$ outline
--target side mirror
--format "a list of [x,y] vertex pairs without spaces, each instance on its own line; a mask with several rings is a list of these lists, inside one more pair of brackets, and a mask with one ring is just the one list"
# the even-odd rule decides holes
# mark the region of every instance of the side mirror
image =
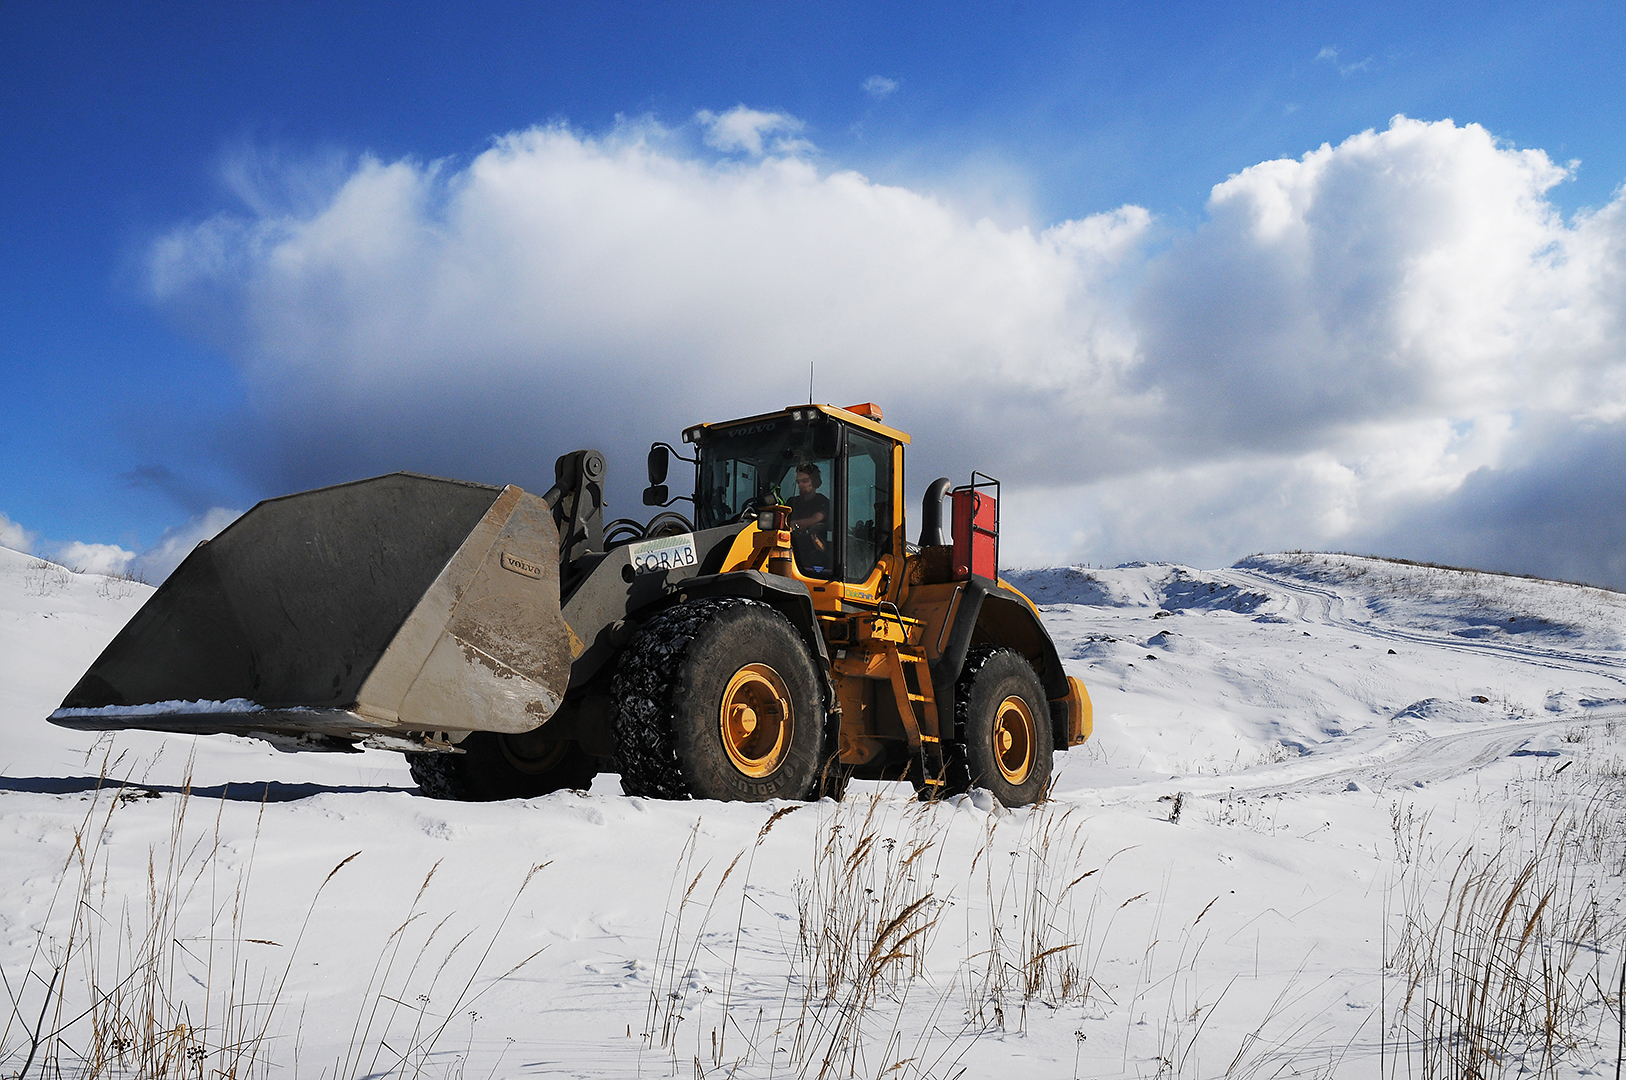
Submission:
[[814,425],[812,436],[812,456],[821,459],[828,459],[836,457],[840,449],[841,435],[841,427],[838,422],[828,420]]
[[658,507],[667,505],[670,501],[668,487],[663,484],[653,484],[643,491],[643,505]]
[[[652,446],[647,459],[648,479],[650,485],[660,485],[664,483],[668,474],[670,450],[665,444],[657,444]],[[648,502],[646,497],[646,505],[656,505]]]

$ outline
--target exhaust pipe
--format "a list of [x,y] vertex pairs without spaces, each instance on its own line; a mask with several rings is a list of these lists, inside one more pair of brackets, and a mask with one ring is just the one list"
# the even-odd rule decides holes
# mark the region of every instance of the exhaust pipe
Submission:
[[943,502],[953,483],[947,478],[939,478],[929,485],[923,500],[922,511],[922,527],[919,539],[919,547],[946,546],[949,542],[943,531]]

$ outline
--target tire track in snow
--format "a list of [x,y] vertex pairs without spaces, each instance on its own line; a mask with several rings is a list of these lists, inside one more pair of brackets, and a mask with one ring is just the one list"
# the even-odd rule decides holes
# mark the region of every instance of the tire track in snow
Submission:
[[1573,718],[1526,721],[1474,726],[1466,730],[1432,736],[1418,728],[1396,732],[1397,723],[1391,722],[1383,733],[1358,740],[1361,744],[1312,753],[1278,765],[1262,766],[1236,773],[1194,775],[1146,781],[1114,787],[1061,791],[1058,796],[1110,805],[1159,798],[1179,790],[1195,796],[1318,794],[1346,790],[1352,781],[1378,791],[1433,784],[1464,775],[1504,759],[1533,740],[1560,732],[1576,723]]
[[1217,577],[1238,577],[1255,588],[1274,589],[1296,600],[1312,597],[1320,601],[1319,618],[1306,618],[1302,606],[1298,611],[1302,621],[1342,626],[1382,640],[1404,642],[1415,646],[1446,649],[1470,654],[1489,655],[1554,670],[1592,673],[1625,687],[1626,660],[1616,655],[1528,643],[1512,643],[1462,638],[1446,633],[1380,625],[1347,617],[1344,613],[1348,598],[1334,590],[1313,586],[1296,579],[1274,576],[1248,568],[1216,572]]

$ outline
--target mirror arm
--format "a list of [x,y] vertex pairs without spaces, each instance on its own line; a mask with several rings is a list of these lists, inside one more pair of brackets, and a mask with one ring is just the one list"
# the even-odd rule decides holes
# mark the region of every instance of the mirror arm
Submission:
[[681,461],[692,464],[697,464],[699,458],[695,457],[686,457],[677,451],[676,448],[665,442],[657,442],[651,445],[653,450],[656,447],[665,447],[672,458]]

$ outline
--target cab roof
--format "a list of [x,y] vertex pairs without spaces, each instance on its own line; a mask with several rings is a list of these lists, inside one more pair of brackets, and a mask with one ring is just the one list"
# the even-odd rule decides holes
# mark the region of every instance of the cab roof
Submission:
[[790,405],[781,410],[718,422],[693,425],[685,431],[685,441],[692,441],[689,437],[689,432],[725,428],[808,411],[816,411],[846,424],[869,431],[905,445],[911,444],[911,437],[906,433],[848,409],[825,404]]

